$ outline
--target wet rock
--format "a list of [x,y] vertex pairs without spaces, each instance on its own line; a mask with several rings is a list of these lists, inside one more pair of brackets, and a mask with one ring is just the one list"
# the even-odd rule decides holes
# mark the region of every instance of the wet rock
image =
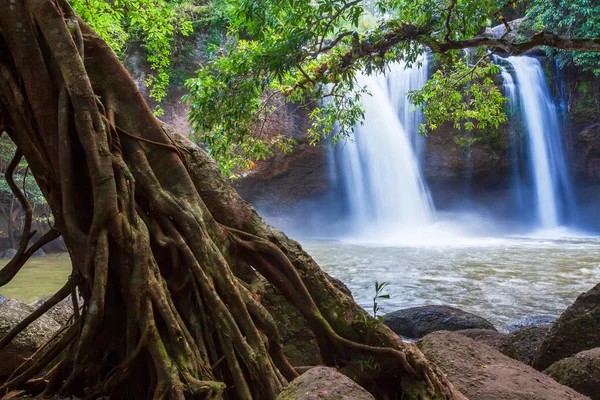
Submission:
[[532,326],[520,329],[507,335],[508,340],[516,352],[516,359],[526,364],[530,365],[537,350],[541,342],[544,338],[550,328],[549,324],[544,326]]
[[582,394],[589,396],[593,400],[600,400],[600,348],[596,348],[578,353],[574,356],[563,359],[551,365],[551,366],[543,372],[548,375],[561,384],[568,386]]
[[454,331],[469,329],[481,329],[496,330],[496,328],[488,321],[478,316],[453,307],[441,305],[430,305],[428,306],[414,307],[389,313],[384,316],[384,323],[397,334],[409,338],[420,338],[430,333],[441,330]]
[[12,248],[10,249],[5,250],[1,253],[0,254],[0,259],[11,259],[17,254],[17,250]]
[[503,354],[511,358],[518,360],[518,353],[507,336],[499,332],[488,329],[470,329],[466,330],[460,330],[455,332],[487,345],[499,351]]
[[[57,304],[49,310],[48,309],[47,315],[49,316],[57,322],[62,325],[66,324],[71,317],[74,313],[71,294],[69,296]],[[30,304],[30,306],[36,309],[38,308],[51,298],[51,296],[47,296]],[[83,304],[83,300],[79,299],[79,305]]]
[[585,350],[600,347],[600,283],[589,291],[580,295],[573,304],[566,309],[552,326],[542,341],[532,361],[533,367],[539,370],[544,370],[557,361]]
[[[60,327],[58,323],[48,316],[44,315],[38,319],[22,332],[6,347],[0,351],[0,377],[7,377],[42,345],[47,342]],[[34,309],[26,304],[14,299],[10,299],[3,302],[0,306],[0,337],[4,336],[15,326],[29,315]]]
[[545,315],[539,315],[535,316],[529,316],[521,319],[508,325],[506,329],[510,333],[524,328],[531,327],[552,325],[557,319],[557,316]]
[[548,376],[518,361],[506,356],[493,348],[469,338],[456,332],[441,331],[427,335],[417,343],[426,358],[438,366],[456,388],[471,400],[582,400],[586,397],[569,388],[558,383]]
[[323,367],[314,367],[309,370],[291,382],[289,386],[277,397],[277,400],[374,400],[374,397],[356,383],[333,368]]

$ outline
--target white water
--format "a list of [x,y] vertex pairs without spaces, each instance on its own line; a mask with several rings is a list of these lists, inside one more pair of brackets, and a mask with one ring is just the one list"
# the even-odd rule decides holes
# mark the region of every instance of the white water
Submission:
[[346,193],[351,222],[355,231],[363,236],[376,237],[383,237],[424,226],[432,221],[434,212],[429,199],[426,187],[420,173],[418,161],[415,151],[420,147],[416,131],[420,117],[410,112],[410,105],[406,97],[408,91],[420,87],[426,80],[426,72],[420,71],[416,66],[405,71],[403,65],[398,65],[386,76],[361,76],[357,77],[359,85],[366,86],[371,94],[362,96],[362,104],[365,109],[364,124],[355,128],[354,137],[341,146],[339,172]]
[[[521,115],[525,123],[528,145],[529,164],[531,171],[535,195],[536,214],[541,229],[551,229],[561,225],[560,213],[563,207],[560,193],[570,191],[570,189],[561,141],[556,105],[552,101],[541,64],[538,60],[528,57],[510,57],[506,60],[511,64],[514,70],[521,109]],[[514,103],[515,91],[508,91],[509,96]],[[504,73],[505,84],[507,77]]]

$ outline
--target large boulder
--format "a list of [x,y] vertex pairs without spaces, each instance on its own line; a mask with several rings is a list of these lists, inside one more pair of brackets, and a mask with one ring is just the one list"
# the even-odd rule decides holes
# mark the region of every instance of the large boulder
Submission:
[[429,305],[427,306],[416,307],[395,311],[384,315],[384,323],[398,335],[408,338],[420,338],[430,333],[443,330],[454,331],[469,329],[481,329],[496,330],[496,328],[488,321],[478,316],[453,307],[442,305]]
[[544,370],[557,361],[585,350],[600,347],[600,283],[589,291],[580,295],[573,304],[566,309],[552,326],[540,345],[533,359],[532,366],[539,370]]
[[470,329],[466,330],[460,330],[455,332],[487,345],[499,351],[503,354],[514,359],[518,359],[518,354],[516,350],[513,346],[507,335],[505,335],[499,332],[488,329]]
[[532,327],[545,326],[551,325],[557,320],[557,316],[545,315],[536,315],[534,316],[529,316],[521,319],[508,325],[506,330],[510,333],[526,328]]
[[[47,315],[54,319],[57,322],[62,325],[66,324],[71,317],[73,316],[74,312],[71,294],[69,296],[57,304],[47,311]],[[34,309],[38,308],[53,296],[47,296],[30,304]],[[79,298],[79,305],[83,305],[83,299]]]
[[586,399],[586,397],[569,388],[558,383],[548,376],[501,353],[491,347],[455,332],[441,331],[427,335],[417,343],[419,347],[428,360],[437,365],[455,387],[471,400],[565,400]]
[[578,353],[575,355],[556,362],[543,372],[558,382],[588,396],[593,400],[600,400],[600,348],[596,348]]
[[[0,351],[0,377],[7,377],[42,345],[48,341],[60,328],[60,325],[49,316],[43,315],[17,336],[10,344]],[[11,299],[0,304],[0,337],[4,337],[10,330],[29,315],[35,309],[17,300]]]
[[333,368],[323,367],[314,367],[309,370],[291,382],[289,386],[278,395],[277,400],[374,400],[374,397],[361,387],[350,379]]
[[549,324],[544,326],[531,326],[517,330],[507,335],[507,339],[516,353],[516,359],[526,364],[530,365],[536,352],[551,326]]
[[284,346],[284,352],[291,364],[295,366],[311,366],[318,365],[323,363],[317,343],[314,335],[307,325],[305,320],[295,307],[291,304],[280,291],[267,282],[264,282],[264,293],[260,301],[276,321]]

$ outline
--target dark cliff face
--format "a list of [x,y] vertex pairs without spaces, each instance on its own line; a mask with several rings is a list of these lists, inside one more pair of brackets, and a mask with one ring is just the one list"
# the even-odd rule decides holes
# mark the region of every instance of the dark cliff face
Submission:
[[[427,135],[422,168],[424,176],[436,198],[449,202],[453,191],[455,196],[461,196],[467,183],[471,192],[483,192],[497,196],[499,192],[509,187],[513,170],[512,146],[521,146],[524,137],[523,128],[518,121],[512,120],[498,129],[491,129],[466,133],[458,130],[449,125],[441,127]],[[558,70],[553,61],[548,59],[544,63],[550,86],[557,103],[563,103],[565,113],[563,133],[567,162],[576,185],[585,187],[600,185],[600,80],[591,74],[579,73],[576,69]],[[301,144],[292,154],[278,155],[261,166],[261,170],[251,173],[234,183],[240,193],[260,208],[277,214],[284,209],[308,198],[321,195],[330,190],[328,149],[321,147],[316,148]],[[302,130],[311,123],[303,116],[295,116],[296,122],[289,132],[296,138],[302,137]]]

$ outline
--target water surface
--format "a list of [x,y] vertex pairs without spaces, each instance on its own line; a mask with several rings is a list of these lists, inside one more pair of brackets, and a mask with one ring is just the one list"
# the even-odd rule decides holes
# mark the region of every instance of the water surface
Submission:
[[506,238],[465,238],[440,243],[382,244],[346,241],[304,241],[303,246],[328,273],[344,282],[352,292],[356,301],[368,310],[372,308],[375,281],[391,283],[385,292],[391,295],[391,299],[381,301],[383,313],[403,308],[432,304],[446,304],[483,316],[500,328],[523,317],[542,314],[558,316],[579,294],[588,290],[600,281],[600,238],[579,237],[561,238],[510,237]]
[[[12,281],[7,285],[0,288],[0,292],[6,299],[13,298],[29,303],[54,293],[60,289],[66,283],[67,279],[71,272],[71,262],[68,253],[61,253],[57,254],[51,254],[40,257],[32,257]],[[0,261],[0,265],[4,266],[10,260],[4,259]]]

